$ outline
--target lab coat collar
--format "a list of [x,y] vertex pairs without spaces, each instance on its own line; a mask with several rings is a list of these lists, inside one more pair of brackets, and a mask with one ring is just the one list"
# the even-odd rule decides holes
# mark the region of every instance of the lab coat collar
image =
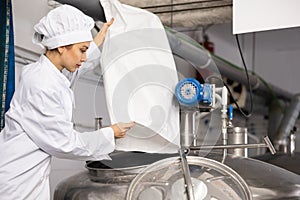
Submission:
[[44,55],[41,55],[40,60],[40,62],[42,65],[43,66],[50,70],[57,75],[58,80],[67,87],[70,88],[71,83],[70,82],[67,78],[61,71],[57,69],[55,65]]

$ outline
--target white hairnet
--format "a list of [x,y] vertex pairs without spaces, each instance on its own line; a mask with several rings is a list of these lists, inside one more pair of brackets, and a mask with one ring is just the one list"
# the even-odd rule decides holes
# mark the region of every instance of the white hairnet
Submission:
[[35,25],[34,28],[35,32],[33,38],[33,43],[40,45],[44,48],[50,49],[54,49],[58,47],[77,43],[81,42],[92,41],[93,39],[91,32],[91,30],[94,26],[94,20],[76,8],[69,5],[63,5],[52,10]]

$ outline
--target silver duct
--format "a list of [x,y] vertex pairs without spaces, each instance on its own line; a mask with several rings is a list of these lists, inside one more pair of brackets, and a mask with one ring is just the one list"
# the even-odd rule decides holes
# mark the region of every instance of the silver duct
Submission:
[[[275,140],[275,144],[279,146],[281,145],[284,147],[286,147],[288,142],[288,138],[292,130],[299,115],[300,107],[300,94],[296,94],[292,99],[291,102],[286,111],[284,114],[283,118],[278,129]],[[285,152],[288,150],[284,150]]]
[[[186,40],[187,36],[181,33],[175,31],[169,28],[166,28],[166,31],[173,54],[178,55],[182,58],[193,64],[194,67],[198,70],[204,69],[208,69],[212,72],[220,72],[221,75],[230,79],[237,82],[247,85],[247,81],[244,70],[240,68],[234,67],[226,61],[222,59],[215,55],[211,55],[203,48],[199,47],[200,45],[192,42],[191,43],[192,39]],[[253,90],[254,91],[260,94],[265,98],[271,98],[275,96],[286,101],[290,101],[294,95],[275,86],[265,82],[256,75],[249,74],[249,80]]]

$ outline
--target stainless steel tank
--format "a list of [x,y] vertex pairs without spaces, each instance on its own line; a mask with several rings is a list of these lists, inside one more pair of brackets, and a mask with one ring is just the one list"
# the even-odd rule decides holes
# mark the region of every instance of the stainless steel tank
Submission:
[[[55,200],[106,199],[141,199],[153,197],[156,199],[173,199],[174,195],[182,199],[184,190],[181,174],[178,168],[178,155],[149,154],[145,153],[131,152],[133,153],[120,153],[112,157],[114,161],[91,162],[86,165],[88,171],[83,172],[67,179],[60,183],[55,190],[54,197]],[[187,156],[190,170],[193,178],[193,182],[196,186],[195,192],[199,195],[203,195],[200,191],[206,190],[206,196],[216,194],[215,200],[230,199],[231,194],[235,197],[241,197],[250,191],[252,199],[257,200],[269,200],[300,199],[300,176],[286,170],[273,165],[249,158],[235,157],[227,156],[224,165],[218,161],[222,160],[222,155],[210,153],[204,159],[200,156]],[[219,180],[215,182],[211,181],[208,185],[207,180],[202,178],[210,175],[210,180]],[[167,185],[166,187],[157,187],[158,184]],[[161,166],[170,166],[164,170]],[[147,169],[147,173],[139,173]],[[223,192],[220,188],[226,188]],[[152,172],[155,176],[151,177]],[[137,198],[133,195],[138,194]],[[160,181],[165,178],[164,182]]]

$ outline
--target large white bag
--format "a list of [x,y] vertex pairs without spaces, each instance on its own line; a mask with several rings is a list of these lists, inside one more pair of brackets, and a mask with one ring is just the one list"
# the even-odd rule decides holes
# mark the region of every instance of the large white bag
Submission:
[[175,64],[165,31],[158,17],[151,13],[141,9],[122,4],[116,0],[100,0],[103,7],[107,21],[114,17],[116,21],[110,28],[103,46],[101,62],[105,90],[108,110],[110,117],[111,123],[134,121],[138,124],[128,132],[125,138],[116,140],[116,149],[127,151],[140,151],[152,153],[172,153],[177,152],[180,143],[179,124],[179,107],[174,95],[175,87],[178,81],[178,78]]

